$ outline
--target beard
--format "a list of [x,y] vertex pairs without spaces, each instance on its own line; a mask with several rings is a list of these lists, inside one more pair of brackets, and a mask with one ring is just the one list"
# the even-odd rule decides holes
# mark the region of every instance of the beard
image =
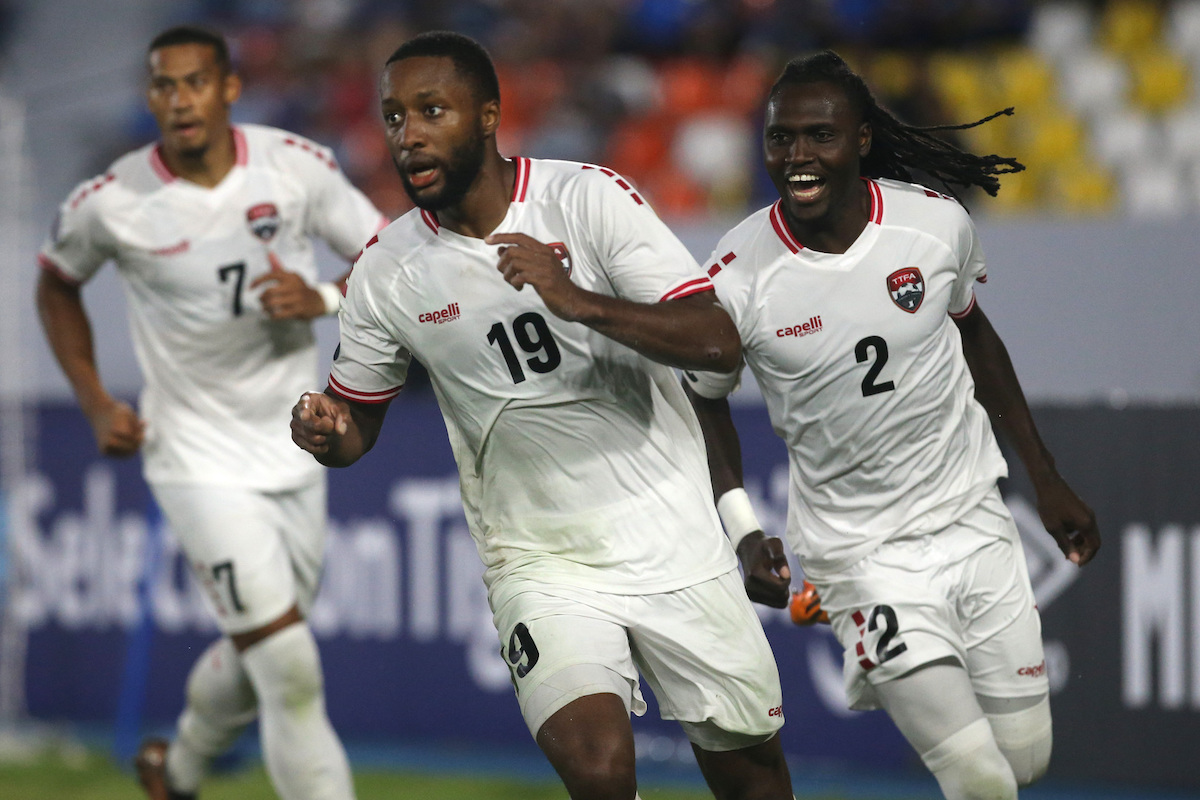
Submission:
[[441,189],[431,193],[427,191],[422,195],[411,184],[408,172],[393,158],[393,162],[400,176],[407,195],[417,207],[430,212],[436,212],[458,204],[467,193],[482,168],[485,154],[484,137],[480,131],[475,131],[465,143],[452,151],[448,160],[437,165],[442,168],[443,183]]

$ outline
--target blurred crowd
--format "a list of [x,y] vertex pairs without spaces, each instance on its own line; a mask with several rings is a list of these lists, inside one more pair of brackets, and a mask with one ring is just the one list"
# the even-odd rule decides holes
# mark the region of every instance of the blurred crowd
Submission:
[[[382,65],[395,47],[413,34],[432,29],[453,29],[484,42],[496,61],[502,88],[501,150],[506,154],[604,163],[636,181],[664,217],[738,213],[770,201],[774,194],[757,162],[764,92],[789,58],[820,47],[834,47],[867,76],[884,104],[913,124],[953,123],[921,74],[921,52],[1020,39],[1029,21],[1030,0],[440,0],[200,0],[179,4],[175,22],[205,23],[227,34],[246,87],[235,117],[293,130],[334,148],[345,171],[383,209],[394,216],[409,207],[386,151],[379,121],[376,87]],[[142,143],[154,137],[153,121],[142,112],[132,127],[130,138]]]

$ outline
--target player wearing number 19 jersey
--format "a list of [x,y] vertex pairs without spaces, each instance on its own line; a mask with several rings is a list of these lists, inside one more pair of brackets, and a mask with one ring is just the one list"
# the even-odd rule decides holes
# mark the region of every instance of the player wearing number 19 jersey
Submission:
[[[354,796],[349,763],[325,712],[319,652],[304,618],[317,594],[326,530],[326,483],[320,468],[295,450],[286,437],[291,398],[315,378],[317,355],[310,319],[337,311],[341,296],[335,283],[319,283],[310,236],[323,239],[349,261],[386,220],[339,170],[329,150],[290,133],[257,125],[232,126],[228,117],[241,85],[229,62],[227,45],[218,34],[186,26],[161,33],[148,47],[148,103],[159,127],[161,140],[118,159],[105,174],[78,187],[63,205],[52,235],[41,250],[38,303],[47,337],[106,455],[144,454],[144,474],[224,634],[196,662],[187,681],[187,702],[174,741],[148,740],[135,763],[150,800],[194,798],[211,760],[227,749],[257,716],[268,773],[283,800],[349,800]],[[110,259],[124,280],[133,342],[145,381],[138,412],[107,394],[96,368],[80,286]]]
[[607,169],[578,163],[501,157],[494,142],[500,115],[498,80],[486,50],[467,37],[435,31],[403,44],[388,62],[381,84],[381,107],[390,148],[409,195],[419,207],[385,229],[365,248],[348,281],[339,348],[326,392],[304,394],[293,410],[293,439],[328,466],[349,466],[371,447],[413,357],[427,367],[459,469],[466,518],[482,560],[493,616],[525,721],[573,797],[636,797],[634,747],[629,712],[644,712],[638,672],[655,691],[663,717],[679,719],[718,798],[791,799],[790,782],[777,735],[783,719],[778,675],[766,638],[737,577],[736,563],[712,503],[701,431],[670,366],[736,366],[738,344],[730,318],[715,302],[710,281],[629,182]]
[[[329,381],[334,392],[364,403],[398,394],[412,356],[426,366],[446,422],[459,471],[470,527],[486,569],[485,578],[497,606],[529,582],[567,584],[623,594],[666,592],[726,573],[736,565],[708,497],[706,462],[698,427],[672,370],[583,325],[568,323],[548,312],[535,291],[513,291],[495,267],[497,247],[443,228],[434,213],[416,210],[399,219],[373,239],[353,268],[343,309],[341,344]],[[576,163],[518,158],[510,210],[496,232],[518,231],[552,245],[572,282],[589,290],[653,304],[713,288],[683,247],[624,179],[606,169]]]

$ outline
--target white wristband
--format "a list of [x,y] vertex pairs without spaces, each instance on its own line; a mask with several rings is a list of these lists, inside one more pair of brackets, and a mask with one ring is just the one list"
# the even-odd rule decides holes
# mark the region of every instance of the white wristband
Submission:
[[749,497],[744,488],[735,488],[724,493],[718,500],[716,506],[727,535],[734,547],[735,551],[743,538],[750,533],[762,530],[762,526],[757,518],[750,501]]
[[342,297],[342,293],[340,288],[337,284],[330,282],[318,283],[315,289],[320,294],[325,306],[325,315],[336,315],[340,308]]

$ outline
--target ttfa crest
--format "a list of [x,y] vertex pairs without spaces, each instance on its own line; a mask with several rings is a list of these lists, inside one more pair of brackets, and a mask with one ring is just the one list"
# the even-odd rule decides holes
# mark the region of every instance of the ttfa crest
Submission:
[[893,301],[903,310],[914,314],[921,304],[924,296],[925,289],[923,276],[917,267],[909,267],[893,272],[887,279],[888,290]]
[[246,215],[247,223],[254,234],[265,243],[269,241],[277,234],[281,221],[277,207],[271,203],[263,203],[254,206],[247,210]]
[[553,251],[555,256],[560,260],[568,277],[571,275],[572,269],[571,257],[565,243],[561,242],[555,242],[547,244]]

